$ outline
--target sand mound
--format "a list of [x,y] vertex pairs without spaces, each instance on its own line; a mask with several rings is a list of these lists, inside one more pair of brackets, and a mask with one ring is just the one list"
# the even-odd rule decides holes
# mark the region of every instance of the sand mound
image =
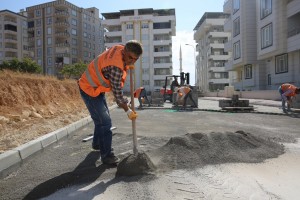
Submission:
[[200,167],[210,164],[219,164],[233,162],[258,163],[270,158],[275,158],[284,153],[284,146],[274,142],[242,131],[238,131],[236,132],[230,132],[222,133],[214,132],[207,134],[200,133],[188,134],[184,136],[171,138],[165,145],[158,149],[149,152],[149,156],[155,160],[154,164],[160,169],[178,169]]
[[148,154],[143,153],[139,153],[136,155],[132,154],[125,158],[118,164],[116,176],[129,176],[142,175],[149,174],[154,171],[155,171],[155,166],[147,155]]

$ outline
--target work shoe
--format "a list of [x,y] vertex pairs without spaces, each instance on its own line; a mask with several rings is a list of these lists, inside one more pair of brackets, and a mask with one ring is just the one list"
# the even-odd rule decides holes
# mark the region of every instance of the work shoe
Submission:
[[92,148],[95,150],[100,150],[100,145],[95,145],[97,144],[92,143]]
[[103,164],[114,165],[112,164],[117,164],[120,160],[119,158],[114,155],[114,153],[109,154],[111,155],[104,157],[106,158],[101,158]]

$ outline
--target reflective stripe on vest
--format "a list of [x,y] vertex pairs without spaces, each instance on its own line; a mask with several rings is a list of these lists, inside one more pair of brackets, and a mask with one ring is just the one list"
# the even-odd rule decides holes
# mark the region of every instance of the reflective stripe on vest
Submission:
[[[101,76],[100,71],[99,72],[97,65],[98,67],[98,63],[99,55],[94,61],[94,67],[98,80],[103,87],[109,88],[109,87],[106,82],[105,82]],[[93,80],[92,79],[89,71],[87,67],[87,69],[85,71],[87,79],[89,83],[92,87],[97,88],[97,86]]]

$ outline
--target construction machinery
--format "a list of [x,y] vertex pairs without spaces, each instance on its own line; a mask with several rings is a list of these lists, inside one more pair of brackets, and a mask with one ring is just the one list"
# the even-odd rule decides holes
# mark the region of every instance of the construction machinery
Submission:
[[163,96],[163,101],[170,100],[168,101],[173,102],[173,92],[175,91],[172,91],[171,85],[170,83],[172,79],[174,80],[178,78],[180,78],[180,86],[182,86],[186,84],[189,84],[189,73],[187,73],[181,72],[180,75],[172,75],[166,76],[165,80],[165,84],[164,84],[163,88],[160,89],[160,92]]

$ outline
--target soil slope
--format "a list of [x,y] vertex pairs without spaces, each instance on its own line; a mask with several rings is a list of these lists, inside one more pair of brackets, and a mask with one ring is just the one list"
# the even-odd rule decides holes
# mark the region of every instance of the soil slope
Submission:
[[[14,148],[20,145],[65,126],[89,115],[85,106],[80,96],[76,80],[58,80],[54,77],[16,73],[5,71],[0,71],[0,153]],[[110,105],[113,103],[111,95],[110,93],[107,98]]]

